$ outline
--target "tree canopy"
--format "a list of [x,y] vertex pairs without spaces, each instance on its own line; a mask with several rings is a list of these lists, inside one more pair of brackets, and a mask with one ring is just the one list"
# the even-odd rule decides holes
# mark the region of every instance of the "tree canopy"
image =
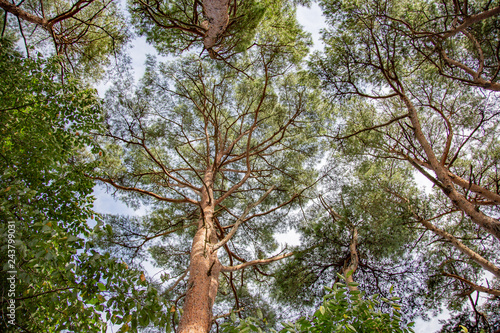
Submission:
[[[494,1],[320,0],[316,1],[164,0],[96,0],[18,1],[0,0],[1,15],[0,60],[0,224],[2,260],[0,328],[10,332],[105,332],[109,329],[127,332],[410,332],[417,317],[431,318],[445,307],[451,314],[442,324],[442,332],[499,332],[500,260],[499,94],[499,5]],[[298,5],[319,4],[328,25],[322,32],[323,49],[310,54],[311,38],[297,20]],[[135,34],[146,39],[160,54],[171,56],[167,63],[148,55],[143,77],[135,83],[127,46]],[[105,186],[117,199],[145,214],[133,215],[96,213],[92,193],[95,186]],[[275,236],[293,230],[301,237],[298,246],[280,245]],[[110,79],[106,95],[99,97],[92,85],[104,76]]]

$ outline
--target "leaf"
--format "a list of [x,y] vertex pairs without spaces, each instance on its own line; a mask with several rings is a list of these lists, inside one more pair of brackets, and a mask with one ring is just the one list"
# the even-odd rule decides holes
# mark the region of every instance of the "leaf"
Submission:
[[346,324],[346,326],[345,324],[346,328],[352,332],[357,332],[357,330],[350,324]]

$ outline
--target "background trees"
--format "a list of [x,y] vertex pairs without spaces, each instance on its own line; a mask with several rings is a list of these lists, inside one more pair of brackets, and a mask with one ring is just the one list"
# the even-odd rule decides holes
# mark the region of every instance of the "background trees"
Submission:
[[[489,4],[469,3],[417,3],[368,1],[355,6],[345,3],[321,2],[333,28],[323,35],[327,45],[325,55],[315,57],[312,67],[329,87],[332,94],[344,102],[337,127],[330,136],[342,144],[343,151],[359,153],[379,159],[391,159],[405,161],[432,182],[437,192],[423,201],[412,194],[402,195],[400,191],[391,190],[395,200],[407,205],[416,221],[454,247],[451,253],[436,249],[432,255],[442,255],[442,263],[438,267],[447,278],[456,278],[447,287],[480,289],[481,275],[472,269],[465,270],[463,263],[476,267],[480,266],[496,276],[498,268],[498,259],[492,250],[498,242],[498,160],[496,150],[498,115],[496,94],[489,91],[494,89],[496,58],[491,52],[490,34],[481,34],[496,25],[495,10]],[[462,308],[456,298],[446,303],[455,309]],[[442,279],[431,275],[431,286]],[[496,291],[483,289],[488,294]]]
[[29,58],[35,48],[59,56],[63,71],[75,73],[84,79],[98,78],[103,74],[102,65],[110,64],[110,58],[120,52],[123,45],[129,37],[129,32],[122,14],[117,6],[116,1],[111,0],[39,1],[22,1],[17,4],[6,0],[0,0],[0,6],[3,10],[1,37],[5,38],[10,35],[23,40],[26,54]]
[[[335,170],[335,175],[330,171],[329,176],[322,181],[315,200],[298,218],[297,228],[301,235],[301,245],[293,259],[281,267],[277,279],[276,297],[292,304],[293,308],[302,312],[305,306],[317,306],[324,294],[323,286],[333,286],[343,276],[347,283],[355,282],[358,286],[350,286],[350,290],[360,290],[369,295],[379,294],[385,297],[406,296],[402,299],[402,311],[406,320],[418,316],[423,312],[425,300],[421,296],[426,294],[426,288],[422,281],[428,273],[428,269],[419,254],[422,250],[420,246],[419,231],[408,227],[410,214],[406,208],[394,201],[391,194],[387,190],[389,186],[396,186],[400,189],[406,188],[410,192],[419,190],[407,183],[412,180],[411,173],[395,163],[385,163],[350,159],[349,163],[338,156],[328,165],[330,170]],[[395,294],[389,296],[389,290]]]

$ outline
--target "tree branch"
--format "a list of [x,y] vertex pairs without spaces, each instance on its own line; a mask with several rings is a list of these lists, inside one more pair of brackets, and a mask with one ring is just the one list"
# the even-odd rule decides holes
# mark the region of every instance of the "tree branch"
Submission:
[[448,273],[446,272],[442,272],[442,275],[454,278],[469,285],[475,290],[477,291],[486,293],[497,296],[500,296],[500,290],[492,289],[478,285],[464,278],[457,275]]
[[237,230],[240,224],[244,222],[246,216],[250,211],[252,209],[261,203],[261,202],[278,186],[274,185],[264,193],[259,200],[258,200],[254,203],[250,205],[245,209],[243,213],[234,224],[233,228],[231,230],[222,240],[215,244],[212,248],[212,252],[214,252],[224,245],[233,237]]
[[89,178],[96,180],[99,180],[105,183],[109,184],[118,189],[124,190],[125,191],[129,191],[136,192],[150,196],[151,196],[161,201],[163,201],[173,203],[189,203],[197,205],[197,201],[190,199],[186,197],[183,199],[176,199],[164,197],[152,192],[137,188],[133,187],[129,187],[116,184],[112,179],[107,179],[100,177],[89,176]]
[[260,259],[247,262],[234,266],[222,266],[221,271],[222,272],[231,272],[243,269],[247,267],[258,265],[266,264],[292,256],[295,252],[290,252],[285,254],[273,257],[266,259]]
[[410,115],[407,114],[394,118],[389,121],[385,123],[366,128],[364,128],[353,133],[345,136],[340,137],[338,136],[334,137],[327,135],[329,137],[333,138],[337,140],[343,140],[359,134],[366,131],[370,131],[378,128],[387,126],[395,122],[408,117]]

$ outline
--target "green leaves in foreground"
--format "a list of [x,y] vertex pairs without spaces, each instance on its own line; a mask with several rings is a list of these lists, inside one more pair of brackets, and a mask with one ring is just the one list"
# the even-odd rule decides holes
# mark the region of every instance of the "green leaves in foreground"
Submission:
[[[363,291],[348,291],[347,285],[343,283],[336,283],[333,288],[324,287],[328,293],[324,298],[323,303],[311,318],[302,317],[294,323],[282,323],[284,327],[279,333],[294,332],[313,332],[324,333],[333,332],[337,333],[368,332],[412,332],[413,322],[406,325],[401,322],[400,305],[396,302],[400,299],[396,297],[388,299],[376,294],[366,298]],[[246,332],[264,332],[266,320],[262,318],[248,317],[244,320],[237,321],[235,316],[231,316],[231,322],[222,324],[223,332],[227,333]],[[272,332],[278,332],[268,327],[265,331]]]
[[[86,165],[78,165],[76,161],[79,153],[92,147],[90,139],[85,133],[100,130],[100,106],[93,89],[84,89],[77,80],[70,78],[60,82],[58,64],[41,56],[36,59],[25,59],[0,39],[0,72],[2,76],[0,83],[0,260],[0,332],[93,332],[106,331],[106,322],[119,327],[124,331],[135,332],[137,328],[151,325],[167,327],[165,312],[168,307],[156,289],[151,286],[140,271],[132,268],[106,253],[97,251],[89,239],[93,234],[103,232],[100,225],[93,228],[87,222],[94,219],[92,189],[95,183],[83,175]],[[8,316],[7,304],[15,305],[15,320]]]

